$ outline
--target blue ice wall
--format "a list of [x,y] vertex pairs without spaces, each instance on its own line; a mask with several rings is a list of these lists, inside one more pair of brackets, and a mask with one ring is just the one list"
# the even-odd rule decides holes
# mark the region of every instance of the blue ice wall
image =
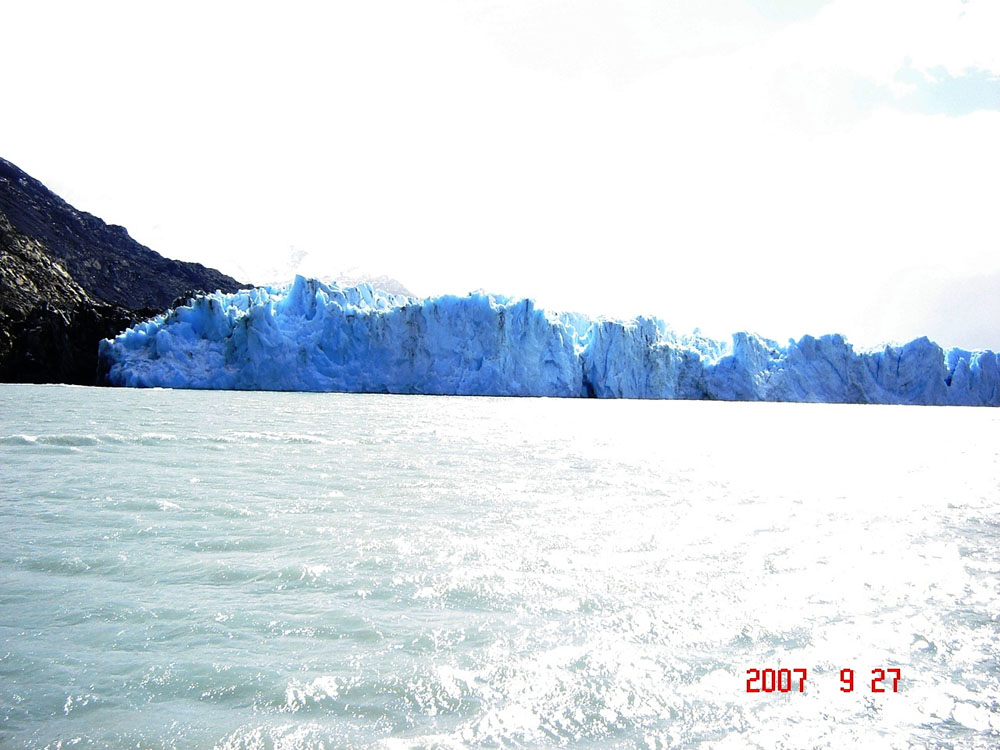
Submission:
[[381,293],[366,285],[345,288],[299,277],[290,286],[203,296],[100,343],[101,364],[107,383],[124,386],[195,388],[623,398],[661,398],[911,404],[1000,405],[1000,371],[993,351],[944,350],[924,337],[901,346],[858,352],[841,336],[807,337],[782,345],[749,333],[736,333],[730,342],[677,334],[657,319],[641,318],[626,322],[590,319],[581,315],[552,315],[535,307],[532,301],[482,294],[415,299]]

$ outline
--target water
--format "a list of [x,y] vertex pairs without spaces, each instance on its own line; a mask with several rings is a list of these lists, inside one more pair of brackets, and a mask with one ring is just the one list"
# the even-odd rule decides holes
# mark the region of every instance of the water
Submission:
[[[624,748],[996,747],[1000,742],[1000,562],[998,412],[987,409],[110,390],[36,386],[0,386],[0,747],[279,748],[619,747]],[[746,693],[750,669],[807,668],[804,692]],[[899,692],[871,693],[872,669],[900,668]],[[855,669],[854,692],[841,692],[840,669]]]

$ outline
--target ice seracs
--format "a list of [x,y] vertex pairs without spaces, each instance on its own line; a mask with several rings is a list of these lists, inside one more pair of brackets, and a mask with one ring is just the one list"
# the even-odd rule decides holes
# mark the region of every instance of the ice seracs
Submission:
[[628,321],[593,320],[578,314],[552,314],[536,308],[532,301],[485,294],[417,299],[375,291],[370,286],[342,287],[300,277],[284,288],[262,288],[203,296],[101,342],[100,355],[105,381],[113,385],[150,387],[578,397],[787,401],[911,404],[1000,405],[1000,373],[994,352],[946,351],[924,337],[899,347],[857,352],[841,335],[807,336],[784,345],[747,333],[736,333],[730,343],[674,332],[659,320],[644,318]]

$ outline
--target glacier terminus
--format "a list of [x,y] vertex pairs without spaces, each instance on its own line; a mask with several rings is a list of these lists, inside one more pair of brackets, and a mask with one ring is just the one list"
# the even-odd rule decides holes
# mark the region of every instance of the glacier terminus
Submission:
[[642,317],[627,321],[598,320],[577,314],[553,314],[540,309],[530,300],[478,293],[417,299],[377,291],[367,284],[344,287],[298,276],[290,285],[205,295],[100,342],[100,372],[106,384],[137,387],[466,395],[675,399],[1000,406],[1000,372],[995,352],[944,349],[926,338],[870,350],[856,350],[842,335],[806,336],[783,345],[751,333],[736,333],[729,342],[675,332],[658,319]]

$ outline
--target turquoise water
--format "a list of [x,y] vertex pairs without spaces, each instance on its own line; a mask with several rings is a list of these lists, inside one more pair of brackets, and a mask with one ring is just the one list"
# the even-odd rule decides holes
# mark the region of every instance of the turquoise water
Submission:
[[[1000,742],[1000,459],[997,411],[987,409],[121,390],[4,385],[0,389],[0,747],[281,748],[621,747],[626,748],[996,747]],[[746,693],[747,669],[807,668],[806,692]],[[901,669],[897,693],[871,693],[871,669]],[[855,690],[842,693],[841,669],[855,669]]]

